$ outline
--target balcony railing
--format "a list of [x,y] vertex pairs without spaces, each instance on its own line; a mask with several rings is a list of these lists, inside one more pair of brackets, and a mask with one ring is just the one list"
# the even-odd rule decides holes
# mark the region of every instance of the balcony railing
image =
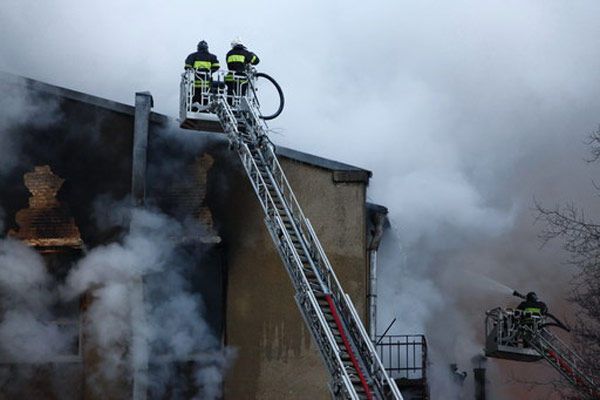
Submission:
[[427,350],[427,343],[424,335],[388,335],[384,336],[378,336],[375,341],[378,354],[383,364],[391,378],[396,379],[422,380],[426,382]]

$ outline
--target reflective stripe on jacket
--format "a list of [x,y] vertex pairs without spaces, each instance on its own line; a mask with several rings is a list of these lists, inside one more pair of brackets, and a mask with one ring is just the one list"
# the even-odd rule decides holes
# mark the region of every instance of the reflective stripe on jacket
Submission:
[[[215,55],[206,51],[198,51],[191,54],[186,58],[185,63],[185,69],[194,69],[199,72],[212,73],[218,70],[220,67],[219,61]],[[209,79],[205,80],[197,76],[194,83],[196,87],[208,87],[210,84],[210,75]]]
[[240,73],[244,72],[246,65],[257,65],[261,60],[253,53],[247,50],[244,46],[238,45],[233,48],[227,53],[226,58],[227,66],[230,71],[234,71]]
[[532,314],[541,315],[541,308],[533,307],[528,307],[523,310],[524,312],[528,312]]

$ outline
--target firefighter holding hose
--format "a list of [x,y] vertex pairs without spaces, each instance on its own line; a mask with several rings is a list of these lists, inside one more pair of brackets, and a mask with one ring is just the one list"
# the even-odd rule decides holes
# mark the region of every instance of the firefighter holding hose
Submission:
[[531,313],[532,315],[545,316],[548,311],[547,305],[543,302],[538,300],[537,294],[534,292],[530,292],[525,296],[525,300],[520,303],[517,307],[517,309],[522,311]]

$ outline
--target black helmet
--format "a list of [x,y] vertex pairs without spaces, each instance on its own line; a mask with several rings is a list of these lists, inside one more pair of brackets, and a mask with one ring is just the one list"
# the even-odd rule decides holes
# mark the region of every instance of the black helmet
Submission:
[[526,296],[527,301],[530,301],[534,302],[538,300],[537,295],[535,292],[529,292]]
[[206,41],[202,40],[198,43],[197,48],[199,50],[208,50],[208,45]]

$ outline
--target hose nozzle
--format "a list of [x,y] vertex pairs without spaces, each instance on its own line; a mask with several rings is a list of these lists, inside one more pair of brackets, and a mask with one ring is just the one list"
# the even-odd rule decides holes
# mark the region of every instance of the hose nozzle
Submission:
[[522,299],[526,299],[526,296],[525,296],[517,291],[518,290],[514,290],[513,292],[513,296],[518,297]]

